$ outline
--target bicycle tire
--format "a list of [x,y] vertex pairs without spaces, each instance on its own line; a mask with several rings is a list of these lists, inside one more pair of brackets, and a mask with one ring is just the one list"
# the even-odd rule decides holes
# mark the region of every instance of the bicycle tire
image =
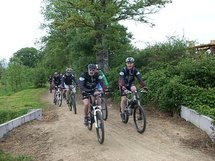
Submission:
[[129,116],[126,112],[122,113],[124,114],[124,118],[123,119],[121,109],[120,107],[120,111],[121,121],[125,124],[127,124],[129,119]]
[[134,109],[133,117],[135,125],[137,132],[142,133],[145,131],[146,127],[146,118],[143,107],[140,105],[136,105]]
[[72,95],[71,97],[72,107],[74,110],[73,109],[75,115],[76,114],[77,114],[76,104],[75,95]]
[[104,123],[102,113],[100,111],[96,111],[96,120],[95,120],[98,126],[96,128],[97,138],[99,143],[102,144],[103,144],[104,140],[104,135],[105,137],[104,130]]
[[58,106],[61,107],[62,103],[62,96],[59,92],[57,98]]
[[71,112],[72,110],[72,102],[71,95],[69,95],[68,100],[68,107]]
[[92,111],[88,112],[88,123],[87,127],[90,132],[92,129],[93,121],[91,120],[95,119],[92,117],[94,117],[92,113],[90,112]]
[[105,98],[102,98],[101,101],[102,110],[101,108],[102,112],[103,120],[105,120],[106,121],[108,117],[108,112],[107,103]]

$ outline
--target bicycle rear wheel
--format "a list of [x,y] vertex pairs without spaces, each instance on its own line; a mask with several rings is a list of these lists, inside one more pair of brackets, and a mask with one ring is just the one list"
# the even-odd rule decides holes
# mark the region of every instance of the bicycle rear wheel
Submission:
[[139,105],[136,105],[134,109],[134,113],[133,115],[134,121],[136,128],[137,132],[142,133],[145,131],[146,125],[146,119],[143,107]]
[[103,120],[107,120],[108,116],[108,112],[107,103],[105,98],[102,98],[101,101],[101,105],[102,109],[101,107],[102,112]]
[[97,125],[96,129],[97,137],[98,140],[101,145],[104,141],[104,123],[102,113],[99,111],[97,111],[96,114],[96,120],[95,120]]

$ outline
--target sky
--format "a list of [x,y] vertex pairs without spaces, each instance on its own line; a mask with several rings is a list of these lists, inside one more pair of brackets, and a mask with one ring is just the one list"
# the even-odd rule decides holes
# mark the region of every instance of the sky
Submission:
[[[186,40],[195,41],[199,44],[205,44],[210,43],[210,40],[215,40],[215,23],[214,19],[215,13],[215,0],[173,0],[173,3],[166,5],[166,7],[161,9],[157,14],[151,15],[149,16],[150,20],[156,25],[153,28],[146,24],[137,23],[132,21],[125,21],[120,23],[127,27],[129,32],[133,33],[134,40],[132,40],[132,44],[136,47],[142,49],[146,46],[147,43],[153,44],[157,42],[165,42],[167,38],[172,36],[176,36],[180,38],[184,37]],[[45,35],[45,31],[39,29],[40,25],[43,21],[43,17],[40,12],[42,4],[42,0],[1,0],[0,5],[0,61],[4,58],[8,61],[10,57],[12,57],[14,53],[22,48],[29,47],[37,47],[35,44],[36,40]]]

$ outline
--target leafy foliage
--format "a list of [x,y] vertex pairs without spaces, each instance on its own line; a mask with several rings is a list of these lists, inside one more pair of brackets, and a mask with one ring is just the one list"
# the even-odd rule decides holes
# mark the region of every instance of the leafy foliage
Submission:
[[15,118],[24,114],[26,114],[29,109],[46,107],[45,106],[40,100],[41,96],[41,94],[47,89],[41,88],[37,89],[29,89],[18,92],[9,96],[0,96],[0,124]]
[[29,67],[35,67],[40,60],[41,58],[41,53],[38,52],[37,49],[33,48],[23,48],[19,50],[15,53],[14,54],[12,58],[10,59],[10,63],[16,62],[14,63],[20,63],[22,65]]

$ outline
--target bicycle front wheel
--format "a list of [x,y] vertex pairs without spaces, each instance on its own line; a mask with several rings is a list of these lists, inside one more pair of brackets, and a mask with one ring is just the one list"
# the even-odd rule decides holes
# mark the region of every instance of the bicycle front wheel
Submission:
[[59,93],[57,97],[57,103],[60,108],[62,104],[62,95]]
[[92,111],[88,112],[88,125],[87,126],[88,130],[90,130],[91,132],[92,128],[92,127],[94,119],[93,117],[94,117],[92,113],[90,112]]
[[133,115],[134,121],[136,128],[137,132],[142,133],[145,131],[146,125],[146,119],[143,107],[139,105],[136,105],[134,109],[134,113]]
[[97,111],[96,114],[96,121],[95,119],[97,126],[96,128],[97,138],[100,144],[103,144],[104,140],[104,123],[102,113],[99,111]]
[[71,105],[73,109],[75,115],[76,114],[77,114],[76,104],[75,95],[72,95],[71,98]]

